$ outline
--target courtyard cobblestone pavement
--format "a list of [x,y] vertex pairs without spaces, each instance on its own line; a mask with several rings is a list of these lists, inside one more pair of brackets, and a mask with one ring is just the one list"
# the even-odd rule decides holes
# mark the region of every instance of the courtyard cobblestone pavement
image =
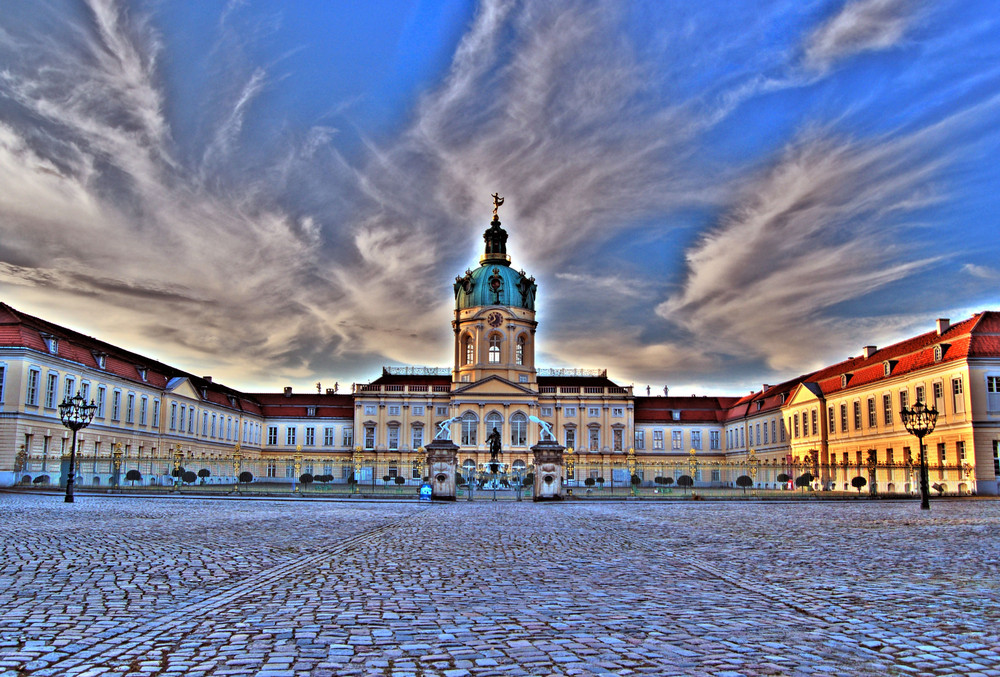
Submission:
[[0,675],[193,675],[287,677],[302,675],[478,676],[563,675],[946,675],[1000,675],[1000,502],[992,500],[935,501],[927,514],[914,502],[769,502],[465,503],[445,504],[240,500],[81,496],[67,505],[57,495],[0,495]]

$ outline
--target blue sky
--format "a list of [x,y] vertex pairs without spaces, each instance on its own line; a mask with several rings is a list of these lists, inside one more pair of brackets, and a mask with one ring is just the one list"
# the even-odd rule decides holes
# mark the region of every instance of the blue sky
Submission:
[[501,213],[515,265],[535,276],[539,285],[538,366],[603,367],[620,382],[684,392],[740,394],[933,327],[933,320],[1000,307],[1000,189],[1000,22],[990,2],[886,0],[693,3],[509,0],[474,2],[201,2],[42,0],[4,3],[0,23],[0,298],[16,307],[245,390],[368,381],[386,364],[450,365],[452,280],[478,260],[495,190],[507,197]]

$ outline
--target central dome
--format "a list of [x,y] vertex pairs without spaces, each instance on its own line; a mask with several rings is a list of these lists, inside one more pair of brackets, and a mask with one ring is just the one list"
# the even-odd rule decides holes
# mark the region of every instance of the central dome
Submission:
[[533,278],[529,277],[522,271],[514,271],[508,264],[497,261],[489,261],[473,270],[468,270],[464,276],[457,277],[454,285],[456,297],[456,309],[461,310],[474,307],[496,305],[525,308],[533,311],[537,286]]
[[[484,232],[485,251],[480,260],[481,265],[474,270],[467,270],[464,276],[456,277],[454,287],[456,299],[456,309],[461,310],[475,307],[497,305],[534,310],[534,303],[537,286],[533,277],[528,277],[523,271],[515,272],[510,266],[510,259],[506,252],[507,233],[501,226],[495,207],[493,219],[489,228]],[[497,206],[503,202],[500,197]]]

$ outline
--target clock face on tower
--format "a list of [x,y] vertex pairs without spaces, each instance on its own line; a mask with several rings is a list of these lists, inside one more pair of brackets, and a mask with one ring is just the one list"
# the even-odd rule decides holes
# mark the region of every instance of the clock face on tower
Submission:
[[499,327],[502,322],[502,315],[498,312],[493,312],[488,315],[487,320],[488,324],[493,328]]

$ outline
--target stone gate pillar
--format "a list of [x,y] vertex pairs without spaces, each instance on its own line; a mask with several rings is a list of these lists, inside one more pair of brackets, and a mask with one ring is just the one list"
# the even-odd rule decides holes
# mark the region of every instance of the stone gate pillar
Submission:
[[450,440],[442,440],[436,439],[426,445],[429,482],[432,488],[432,500],[441,501],[455,501],[457,486],[456,481],[458,445]]
[[534,468],[533,501],[551,501],[563,499],[563,453],[566,448],[553,441],[547,440],[539,443],[531,448],[534,456]]

